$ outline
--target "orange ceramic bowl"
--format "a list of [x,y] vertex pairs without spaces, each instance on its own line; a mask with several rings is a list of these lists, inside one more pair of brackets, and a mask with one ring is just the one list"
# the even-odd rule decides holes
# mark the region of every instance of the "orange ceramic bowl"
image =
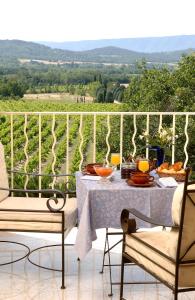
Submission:
[[154,177],[149,175],[148,173],[135,173],[131,175],[131,181],[132,179],[133,183],[138,184],[144,184],[154,181]]
[[98,175],[102,177],[107,177],[111,175],[113,171],[113,168],[112,167],[102,166],[94,166],[94,168],[97,174]]

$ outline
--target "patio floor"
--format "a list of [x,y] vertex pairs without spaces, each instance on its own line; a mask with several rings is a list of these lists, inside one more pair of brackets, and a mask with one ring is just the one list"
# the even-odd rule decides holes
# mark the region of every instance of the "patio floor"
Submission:
[[[103,252],[102,252],[105,230],[98,230],[98,240],[94,244],[93,248],[83,261],[77,262],[77,256],[72,246],[66,248],[66,290],[60,290],[61,282],[61,273],[38,268],[25,260],[9,265],[0,267],[0,299],[26,300],[30,299],[53,300],[95,300],[110,299],[114,300],[119,299],[119,285],[113,286],[113,297],[107,296],[110,290],[108,269],[106,266],[104,274],[100,274]],[[158,300],[173,299],[171,291],[163,285],[159,284],[153,284],[149,285],[126,285],[124,291],[124,298],[131,300]],[[10,240],[20,242],[26,244],[32,248],[35,248],[44,245],[58,242],[58,236],[49,234],[19,234],[0,232],[0,240]],[[56,247],[44,249],[31,255],[32,260],[43,265],[60,266],[60,249]],[[23,253],[22,247],[17,247],[17,251],[12,251],[17,246],[8,244],[0,243],[0,254],[1,262],[6,261]],[[151,280],[153,278],[135,266],[127,266],[125,272],[126,280]],[[112,254],[112,263],[120,263],[120,246]],[[113,267],[113,281],[119,281],[120,277],[120,267]],[[195,293],[187,293],[179,296],[180,300],[191,300],[195,299]],[[73,243],[76,235],[74,229],[65,242],[69,243]]]

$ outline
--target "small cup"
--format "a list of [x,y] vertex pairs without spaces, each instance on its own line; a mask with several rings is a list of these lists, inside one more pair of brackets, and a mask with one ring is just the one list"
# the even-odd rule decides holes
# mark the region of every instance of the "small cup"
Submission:
[[146,184],[154,181],[154,177],[149,175],[150,174],[144,173],[135,173],[131,175],[131,181],[132,179],[133,183],[138,184]]

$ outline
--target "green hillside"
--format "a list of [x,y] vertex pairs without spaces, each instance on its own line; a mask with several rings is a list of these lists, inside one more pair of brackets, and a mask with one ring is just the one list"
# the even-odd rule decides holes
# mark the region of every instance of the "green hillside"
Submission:
[[11,61],[20,59],[41,60],[53,61],[57,62],[58,61],[66,63],[67,62],[109,63],[126,64],[130,64],[134,63],[139,60],[144,59],[148,62],[164,63],[177,62],[181,58],[182,54],[188,53],[193,50],[176,51],[172,52],[152,53],[141,53],[120,48],[116,47],[109,47],[99,48],[91,50],[85,51],[74,51],[55,49],[36,43],[17,40],[0,40],[0,61]]

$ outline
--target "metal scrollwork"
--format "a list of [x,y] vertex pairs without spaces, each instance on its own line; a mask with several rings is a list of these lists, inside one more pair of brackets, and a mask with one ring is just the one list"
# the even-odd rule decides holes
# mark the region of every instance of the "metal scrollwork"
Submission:
[[75,194],[76,192],[72,190],[69,189],[69,187],[71,183],[68,181],[66,182],[65,183],[65,194]]
[[[67,199],[63,198],[59,198],[61,199],[59,200],[57,197],[53,196],[51,197],[47,200],[46,204],[48,208],[51,212],[58,212],[63,209],[63,208],[65,204],[65,200]],[[61,200],[62,202],[63,200],[62,206],[61,206],[57,208],[55,208],[51,205],[52,201],[57,205]]]

